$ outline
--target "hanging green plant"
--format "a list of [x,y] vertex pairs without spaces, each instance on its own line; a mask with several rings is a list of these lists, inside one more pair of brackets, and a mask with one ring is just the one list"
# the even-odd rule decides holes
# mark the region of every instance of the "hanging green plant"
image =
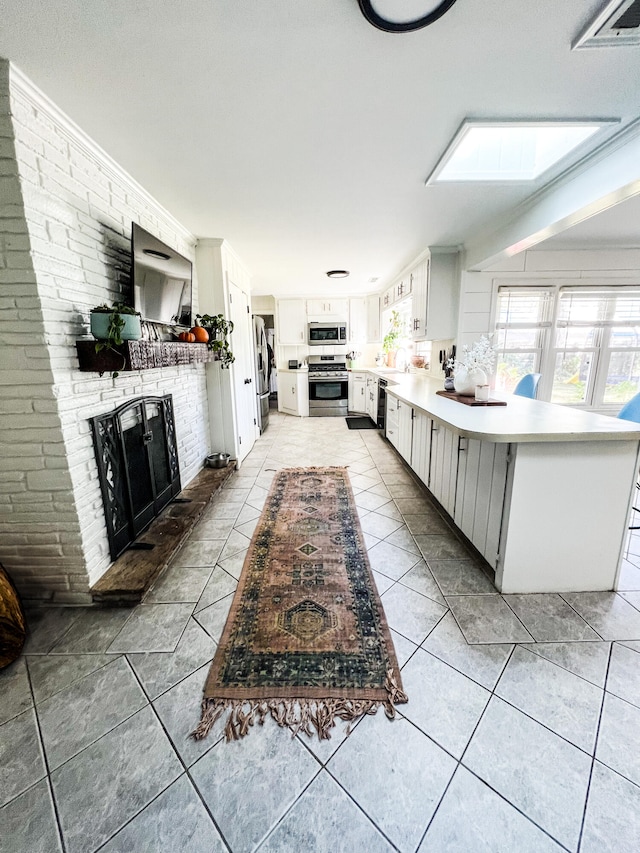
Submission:
[[[125,340],[139,340],[142,336],[140,317],[140,313],[133,308],[121,302],[116,302],[111,306],[104,304],[96,306],[91,309],[91,331],[96,339],[95,352],[99,353],[105,350],[111,351],[122,359],[122,368],[126,363],[126,357],[116,348],[122,345]],[[119,370],[114,370],[111,375],[114,380],[119,374]]]
[[233,331],[234,325],[232,321],[226,320],[223,314],[213,315],[206,314],[202,315],[198,314],[196,316],[198,323],[207,330],[209,334],[208,348],[217,353],[222,368],[227,368],[236,360],[230,348],[228,337]]

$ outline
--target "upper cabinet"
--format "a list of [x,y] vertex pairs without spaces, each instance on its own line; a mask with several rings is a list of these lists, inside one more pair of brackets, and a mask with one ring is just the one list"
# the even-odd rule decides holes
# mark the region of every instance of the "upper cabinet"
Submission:
[[355,344],[362,344],[367,343],[368,337],[367,323],[368,319],[367,308],[367,297],[360,298],[351,298],[349,301],[349,314],[348,337],[350,343]]
[[367,342],[372,343],[377,343],[382,341],[381,333],[380,296],[369,296],[367,300]]
[[459,296],[458,250],[442,249],[433,247],[428,255],[413,271],[412,313],[412,335],[414,340],[448,340],[456,337],[457,331]]
[[307,343],[307,317],[305,299],[281,299],[276,302],[276,318],[277,342],[281,345],[303,345]]
[[330,317],[342,320],[347,320],[349,311],[349,299],[327,299],[320,300],[316,299],[311,300],[307,300],[307,313],[310,318],[321,317]]

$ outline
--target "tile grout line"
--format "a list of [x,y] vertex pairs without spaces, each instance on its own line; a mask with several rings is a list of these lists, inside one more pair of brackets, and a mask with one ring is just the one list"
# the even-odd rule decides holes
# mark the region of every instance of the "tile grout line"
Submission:
[[604,711],[604,705],[607,693],[606,688],[611,663],[613,648],[613,643],[611,643],[609,653],[600,709],[594,742],[593,752],[585,796],[584,806],[578,839],[577,850],[578,852],[581,848],[584,830],[593,774],[595,763],[601,724]]
[[30,673],[27,666],[27,675],[33,703],[34,717],[35,717],[41,751],[46,773],[45,777],[51,798],[59,841],[62,853],[66,853],[67,847],[62,828],[60,814],[52,780],[50,766],[46,751],[34,692]]
[[[230,852],[233,853],[231,846],[222,832],[192,776],[190,770],[174,745],[173,741],[154,705],[155,700],[151,700],[141,680],[129,662],[127,660],[135,678],[148,701],[148,705],[161,728],[174,755],[184,770],[186,775],[221,839]],[[162,791],[141,809],[131,820],[139,816],[145,809],[181,777],[178,776]],[[203,756],[207,754],[220,743],[221,738],[211,744],[211,745],[193,764],[197,763]],[[122,831],[123,825],[117,832]],[[114,833],[110,840],[118,833]]]

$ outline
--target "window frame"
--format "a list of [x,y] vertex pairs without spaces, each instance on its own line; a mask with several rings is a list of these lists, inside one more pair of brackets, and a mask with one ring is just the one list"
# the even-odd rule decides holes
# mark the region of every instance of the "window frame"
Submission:
[[[555,403],[616,416],[623,402],[605,402],[604,397],[611,360],[614,354],[621,352],[640,353],[640,347],[611,347],[611,330],[617,325],[609,319],[600,320],[589,327],[597,329],[596,343],[593,347],[567,348],[556,346],[557,330],[563,326],[559,318],[562,294],[577,292],[616,296],[640,295],[640,281],[636,279],[623,279],[613,282],[601,279],[590,284],[578,279],[552,280],[547,279],[527,280],[525,284],[517,280],[494,279],[491,319],[491,328],[495,334],[506,325],[498,323],[498,303],[501,291],[548,291],[551,297],[550,322],[543,321],[539,325],[542,342],[536,371],[542,374],[537,399],[551,402],[557,354],[564,352],[593,352],[584,402]],[[529,353],[531,349],[505,349],[498,352]],[[578,327],[580,323],[567,323]],[[611,300],[611,306],[616,304]]]

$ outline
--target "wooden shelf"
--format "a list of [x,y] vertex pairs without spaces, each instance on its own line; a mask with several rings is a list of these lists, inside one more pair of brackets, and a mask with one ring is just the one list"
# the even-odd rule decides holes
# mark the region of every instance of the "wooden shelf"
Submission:
[[158,368],[210,362],[218,360],[217,353],[208,349],[207,344],[199,343],[145,341],[147,340],[127,341],[117,348],[117,353],[106,349],[96,354],[94,340],[78,340],[76,344],[80,371],[104,373],[147,370]]

